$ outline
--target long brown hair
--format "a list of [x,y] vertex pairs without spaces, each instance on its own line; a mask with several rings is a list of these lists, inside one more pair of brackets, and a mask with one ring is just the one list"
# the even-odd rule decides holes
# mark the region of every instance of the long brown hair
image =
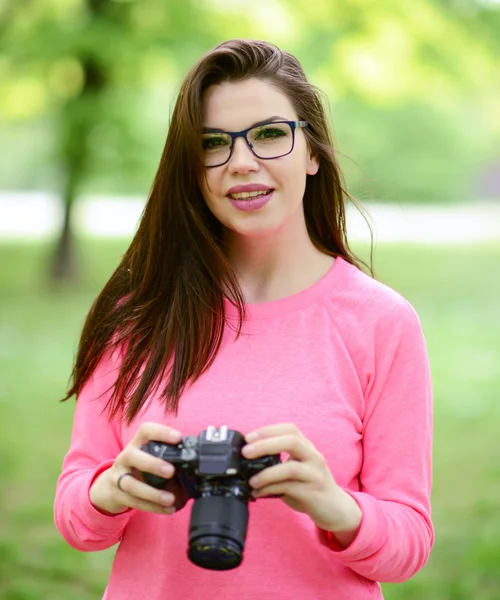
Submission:
[[212,363],[220,347],[225,325],[224,298],[229,297],[239,310],[239,334],[245,314],[243,297],[234,273],[223,251],[222,226],[208,209],[203,197],[200,184],[203,172],[200,138],[203,94],[209,86],[228,81],[238,81],[254,77],[270,81],[291,100],[299,120],[307,120],[310,126],[303,130],[312,151],[319,159],[320,168],[316,175],[307,177],[304,199],[305,218],[309,235],[315,246],[328,255],[341,257],[360,268],[362,263],[349,249],[346,233],[346,203],[349,198],[334,153],[332,140],[319,91],[309,83],[298,60],[270,43],[251,40],[231,40],[219,45],[199,60],[189,72],[180,89],[160,163],[137,232],[119,265],[93,304],[85,321],[73,370],[71,386],[63,400],[79,394],[105,353],[119,349],[123,359],[107,407],[112,417],[121,412],[129,424],[148,398],[164,382],[162,393],[168,411],[177,412],[180,397],[187,384],[197,379]]

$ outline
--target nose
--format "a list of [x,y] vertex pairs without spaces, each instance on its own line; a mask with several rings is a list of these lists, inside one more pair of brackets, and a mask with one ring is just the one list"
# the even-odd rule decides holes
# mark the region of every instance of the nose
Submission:
[[257,158],[251,151],[243,137],[238,137],[234,142],[232,154],[228,164],[228,168],[231,173],[246,173],[259,170],[259,164]]

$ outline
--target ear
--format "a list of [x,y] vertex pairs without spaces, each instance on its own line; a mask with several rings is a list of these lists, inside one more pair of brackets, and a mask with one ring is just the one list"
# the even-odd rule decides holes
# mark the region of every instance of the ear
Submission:
[[309,175],[314,175],[318,172],[319,168],[319,162],[318,158],[314,155],[310,154],[308,158],[306,172]]

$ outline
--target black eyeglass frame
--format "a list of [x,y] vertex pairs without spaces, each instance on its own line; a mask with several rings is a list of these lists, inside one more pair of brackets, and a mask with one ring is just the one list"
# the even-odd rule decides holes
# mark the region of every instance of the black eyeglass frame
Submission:
[[[221,133],[229,135],[231,138],[231,144],[228,158],[223,162],[216,165],[204,165],[204,168],[213,168],[221,166],[227,163],[231,159],[236,139],[239,137],[243,137],[247,145],[253,154],[258,158],[262,160],[272,160],[289,155],[294,150],[295,136],[295,130],[298,128],[305,128],[309,126],[308,121],[292,121],[280,120],[278,121],[271,121],[252,126],[244,130],[238,132],[234,132],[212,129],[205,129],[202,133]],[[292,146],[289,152],[278,156],[264,158],[257,155],[253,148],[253,146],[247,137],[248,132],[254,129],[273,124],[287,124],[290,126],[292,133]]]

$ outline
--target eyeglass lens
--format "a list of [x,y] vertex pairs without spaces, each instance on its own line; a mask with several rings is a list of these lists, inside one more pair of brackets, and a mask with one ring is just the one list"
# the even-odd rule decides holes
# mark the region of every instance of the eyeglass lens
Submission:
[[[271,123],[255,127],[248,131],[247,138],[255,155],[260,158],[266,159],[275,158],[285,155],[291,152],[293,144],[293,134],[292,129],[288,123]],[[231,136],[225,133],[204,133],[202,136],[202,143],[205,166],[216,166],[224,163],[228,160],[231,150]]]

